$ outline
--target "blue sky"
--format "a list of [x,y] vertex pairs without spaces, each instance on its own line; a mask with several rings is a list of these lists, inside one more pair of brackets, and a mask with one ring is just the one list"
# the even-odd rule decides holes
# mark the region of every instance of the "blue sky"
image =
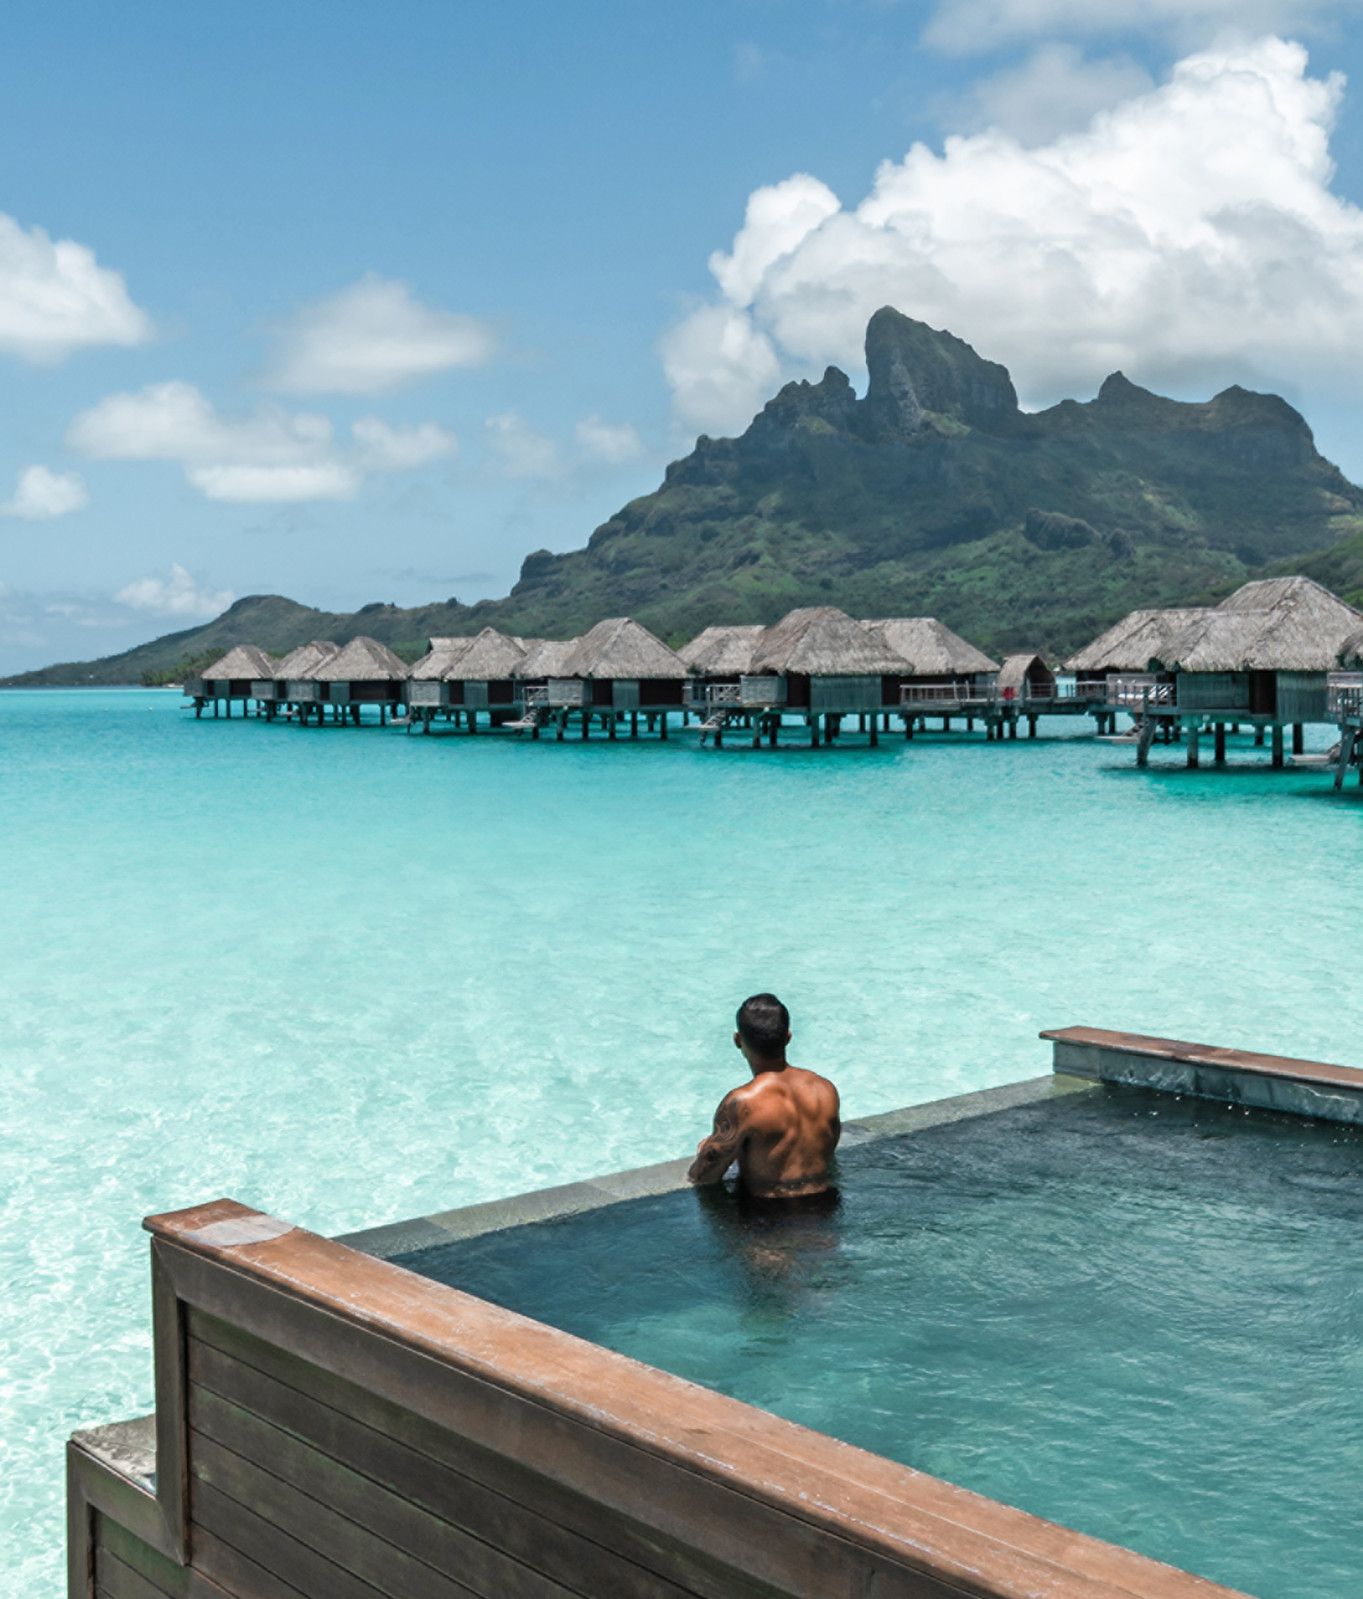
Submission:
[[1028,404],[1090,392],[1111,368],[1191,398],[1238,380],[1282,391],[1305,411],[1326,451],[1362,478],[1358,340],[1363,337],[1363,82],[1358,6],[1317,0],[1113,0],[1098,9],[1075,0],[731,0],[725,4],[327,4],[10,5],[0,64],[0,387],[0,671],[107,652],[203,618],[233,595],[274,591],[326,607],[504,594],[529,550],[573,548],[704,431],[735,430],[780,381],[838,362],[858,381],[859,328],[882,300],[957,332],[1010,365]]

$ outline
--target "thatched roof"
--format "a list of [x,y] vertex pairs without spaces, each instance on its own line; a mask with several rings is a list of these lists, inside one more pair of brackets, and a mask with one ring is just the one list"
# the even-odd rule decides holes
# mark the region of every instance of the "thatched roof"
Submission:
[[1064,661],[1063,669],[1070,672],[1126,671],[1146,672],[1151,660],[1189,625],[1211,611],[1205,607],[1161,609],[1138,609],[1129,613],[1087,645]]
[[1225,672],[1259,670],[1320,672],[1332,670],[1346,641],[1363,626],[1363,615],[1310,579],[1296,577],[1247,583],[1215,610],[1195,620],[1150,657],[1163,670],[1190,672]]
[[565,676],[564,664],[578,644],[579,640],[522,639],[526,653],[512,674],[517,678],[531,681]]
[[855,620],[834,606],[794,609],[779,622],[766,629],[754,648],[750,669],[755,673],[769,672],[824,676],[862,676],[905,673],[910,670],[907,661],[891,648],[879,631]]
[[1269,610],[1285,605],[1304,603],[1351,613],[1353,609],[1323,586],[1304,576],[1297,575],[1248,582],[1236,590],[1216,607],[1222,611],[1246,611]]
[[228,651],[204,670],[201,676],[207,680],[260,680],[273,678],[275,673],[275,662],[266,652],[254,645],[238,645]]
[[409,679],[421,681],[443,680],[447,672],[472,644],[472,639],[466,636],[452,637],[431,637],[428,642],[428,652],[411,667],[408,675]]
[[1027,683],[1030,670],[1037,664],[1049,676],[1050,672],[1044,658],[1035,653],[1018,653],[1006,656],[998,671],[997,678],[997,689],[1001,691],[1011,688],[1016,691],[1023,689]]
[[296,647],[275,663],[273,675],[277,681],[311,679],[319,666],[339,652],[339,646],[330,641],[314,640]]
[[867,621],[862,626],[878,631],[893,652],[912,664],[913,675],[923,677],[978,674],[996,672],[1000,665],[968,641],[933,617],[893,618]]
[[577,641],[563,664],[560,676],[603,679],[679,679],[687,676],[687,668],[678,656],[644,627],[630,618],[614,618],[600,622]]
[[702,675],[742,674],[748,671],[756,643],[766,629],[759,625],[710,626],[678,651],[679,657],[692,672]]
[[388,647],[368,636],[361,636],[351,640],[334,656],[317,668],[313,675],[316,681],[341,682],[376,681],[380,682],[403,681],[409,676],[408,668]]
[[1338,664],[1345,669],[1363,669],[1363,629],[1347,638],[1339,653]]
[[503,633],[492,627],[487,627],[472,639],[463,641],[467,647],[459,652],[444,675],[447,680],[490,681],[509,679],[526,656],[525,641]]

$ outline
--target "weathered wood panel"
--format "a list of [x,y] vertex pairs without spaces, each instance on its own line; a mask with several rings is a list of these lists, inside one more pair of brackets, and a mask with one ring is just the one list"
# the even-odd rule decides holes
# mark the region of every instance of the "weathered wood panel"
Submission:
[[[265,1345],[237,1349],[288,1373],[292,1386],[196,1337],[190,1338],[191,1424],[226,1446],[264,1462],[300,1487],[308,1458],[293,1452],[295,1439],[415,1505],[559,1583],[629,1599],[686,1599],[694,1592],[639,1566],[656,1552],[631,1540],[626,1528],[609,1529],[623,1549],[606,1548],[572,1528],[592,1519],[589,1501],[568,1502],[541,1479],[500,1466],[494,1456],[458,1446],[458,1439],[422,1426],[420,1419],[381,1402],[363,1403],[363,1395],[304,1362],[273,1358]],[[241,1415],[270,1425],[252,1444],[241,1437]],[[501,1562],[485,1562],[491,1575],[501,1570]],[[369,1423],[346,1412],[363,1408]],[[363,1504],[356,1519],[364,1520],[372,1507]],[[214,1412],[226,1401],[236,1412]],[[231,1329],[213,1328],[219,1339]]]
[[[412,1590],[454,1594],[458,1590],[513,1599],[571,1599],[571,1591],[384,1484],[205,1390],[191,1390],[191,1451],[195,1480],[208,1481],[247,1505],[260,1506],[266,1518],[306,1539],[325,1538],[313,1546],[328,1554],[345,1548],[349,1568],[366,1575],[396,1566],[415,1580]],[[409,1569],[415,1560],[453,1579],[452,1585]],[[401,1553],[393,1557],[381,1547],[385,1542]]]
[[189,1575],[187,1571],[152,1548],[111,1518],[100,1514],[95,1519],[94,1573],[97,1591],[103,1589],[122,1598],[124,1591],[143,1599],[150,1595],[180,1599],[189,1592]]
[[[235,1599],[360,1599],[389,1599],[388,1591],[369,1584],[240,1503],[203,1482],[195,1482],[195,1564]],[[250,1551],[243,1562],[241,1552]]]

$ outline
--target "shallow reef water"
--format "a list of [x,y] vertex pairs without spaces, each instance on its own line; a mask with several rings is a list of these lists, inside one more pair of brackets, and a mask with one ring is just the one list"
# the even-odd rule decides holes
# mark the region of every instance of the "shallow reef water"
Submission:
[[0,1592],[55,1594],[61,1585],[62,1442],[72,1428],[146,1410],[151,1398],[145,1214],[227,1194],[328,1233],[685,1153],[742,1065],[729,1040],[734,1004],[752,990],[773,987],[793,1007],[796,1059],[836,1074],[850,1116],[1038,1074],[1049,1068],[1037,1029],[1081,1022],[1344,1061],[1359,1061],[1363,995],[1350,977],[1363,914],[1357,887],[1363,804],[1312,771],[1270,772],[1242,741],[1227,772],[1185,772],[1172,750],[1138,773],[1131,750],[1095,742],[1071,722],[1008,745],[937,736],[828,750],[698,750],[693,736],[636,745],[455,737],[191,718],[169,691],[0,692],[0,1424],[8,1468],[0,1485]]

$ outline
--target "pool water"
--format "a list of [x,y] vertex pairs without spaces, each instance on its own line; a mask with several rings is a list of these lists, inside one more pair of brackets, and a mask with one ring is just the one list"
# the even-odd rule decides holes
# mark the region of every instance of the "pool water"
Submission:
[[638,745],[455,737],[191,718],[174,692],[0,692],[0,1440],[0,1595],[38,1599],[61,1590],[63,1438],[74,1428],[148,1410],[151,1400],[147,1251],[140,1216],[226,1194],[329,1234],[689,1152],[742,1063],[729,1042],[734,1004],[754,989],[775,988],[794,1009],[797,1059],[836,1072],[850,1117],[1032,1075],[1046,1066],[1038,1028],[1082,1022],[1344,1061],[1359,1059],[1363,993],[1341,964],[1358,946],[1363,804],[1318,773],[1268,772],[1243,741],[1228,772],[1135,767],[1133,751],[1084,738],[1082,722],[1003,746],[938,736],[826,751],[697,750],[693,737]]
[[880,1454],[1267,1599],[1356,1599],[1363,1586],[1356,1513],[1363,1449],[1363,1136],[1348,1130],[1131,1090],[1101,1089],[867,1144],[842,1156],[840,1206],[831,1216],[746,1216],[727,1192],[675,1193],[424,1251],[402,1261],[413,1269]]

